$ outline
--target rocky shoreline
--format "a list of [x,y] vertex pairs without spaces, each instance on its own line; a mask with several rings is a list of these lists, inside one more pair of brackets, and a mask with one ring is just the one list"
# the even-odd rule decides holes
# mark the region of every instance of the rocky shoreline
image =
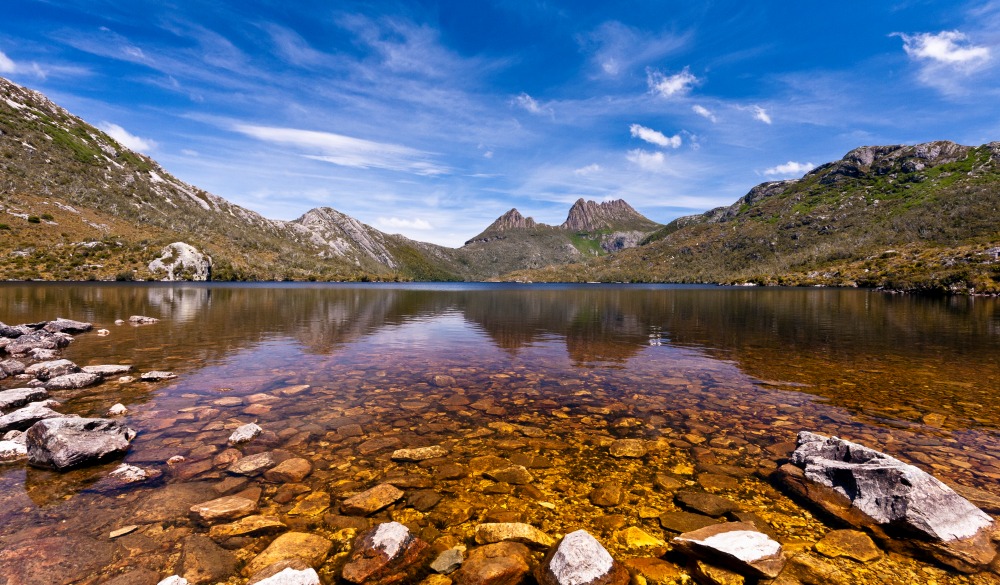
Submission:
[[[140,456],[120,464],[89,488],[91,491],[117,495],[147,487],[152,493],[134,515],[135,522],[109,532],[106,540],[122,543],[139,535],[156,540],[156,523],[185,526],[180,556],[172,564],[175,575],[127,565],[100,579],[117,584],[262,583],[266,585],[340,583],[456,585],[536,582],[545,585],[694,582],[703,584],[774,583],[774,584],[857,583],[851,569],[905,555],[989,584],[1000,576],[996,519],[917,468],[861,445],[804,431],[773,466],[761,465],[756,471],[723,464],[701,465],[696,477],[688,462],[663,465],[650,487],[675,510],[664,510],[640,502],[634,519],[609,512],[585,529],[545,532],[514,500],[534,500],[539,518],[558,509],[538,487],[540,474],[548,475],[553,462],[518,450],[529,444],[553,446],[561,441],[540,428],[495,420],[477,436],[505,435],[498,445],[514,455],[465,453],[457,443],[403,444],[391,436],[369,436],[346,412],[326,441],[348,444],[361,458],[388,459],[390,470],[355,472],[352,480],[334,481],[321,456],[295,451],[296,434],[229,417],[221,425],[210,420],[225,408],[239,405],[243,415],[268,414],[271,404],[301,395],[309,386],[287,386],[272,393],[221,397],[208,408],[191,409],[156,425],[192,423],[193,440],[225,430],[229,437],[222,449],[203,443],[205,456]],[[1,378],[12,378],[17,387],[0,391],[0,460],[65,471],[118,459],[127,452],[137,432],[123,423],[129,408],[117,403],[104,419],[61,414],[53,397],[107,382],[128,384],[136,381],[127,365],[82,366],[58,357],[74,336],[92,331],[91,324],[61,319],[12,327],[0,324]],[[741,486],[755,479],[783,490],[809,509],[837,519],[814,541],[795,541],[755,510]],[[624,469],[665,463],[663,452],[705,440],[696,434],[663,443],[631,438],[598,442],[588,452]],[[583,496],[589,507],[611,511],[634,499],[634,487],[611,480],[596,485]],[[473,519],[473,505],[455,497],[455,480],[476,482],[484,494],[509,497],[512,503]],[[452,405],[503,414],[500,403],[473,404],[458,393],[451,398]],[[711,439],[712,446],[722,451],[752,452],[756,446]],[[457,386],[449,374],[430,379],[432,387],[446,389]],[[155,383],[174,375],[152,370],[137,379]],[[992,514],[1000,511],[987,492],[974,492]],[[129,421],[142,431],[157,431],[149,417]],[[632,520],[653,521],[663,530],[664,539]],[[573,508],[559,510],[561,526],[573,526]],[[0,555],[29,555],[30,543]],[[25,575],[6,576],[10,585],[28,581]],[[68,576],[61,583],[89,582],[84,576]],[[156,544],[129,544],[139,552]],[[137,316],[132,324],[156,322]],[[162,458],[163,466],[141,464]],[[468,532],[451,532],[457,526],[468,526]]]

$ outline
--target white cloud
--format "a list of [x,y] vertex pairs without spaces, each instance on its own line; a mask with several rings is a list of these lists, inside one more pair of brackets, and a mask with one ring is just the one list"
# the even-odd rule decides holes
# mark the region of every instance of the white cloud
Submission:
[[358,168],[378,168],[390,170],[411,172],[424,176],[445,174],[449,171],[433,161],[431,153],[396,144],[376,142],[333,133],[289,128],[256,126],[245,124],[237,124],[232,128],[237,132],[268,142],[295,146],[313,152],[304,156],[311,159],[324,161],[343,166]]
[[595,163],[579,168],[578,168],[573,171],[574,174],[580,176],[586,176],[594,174],[600,172],[603,168],[599,165]]
[[394,217],[380,217],[375,221],[379,226],[392,229],[432,230],[433,226],[425,220],[419,218],[409,219],[405,219]]
[[197,157],[201,155],[198,151],[190,149],[182,149],[181,152],[183,154],[190,157]]
[[805,174],[815,168],[814,164],[810,162],[803,163],[792,161],[769,168],[764,171],[764,175],[791,176],[797,176]]
[[642,149],[629,150],[626,156],[628,160],[643,170],[655,172],[661,172],[666,170],[666,158],[663,152],[649,152]]
[[714,123],[717,123],[717,118],[711,111],[704,107],[696,104],[692,106],[692,111],[698,115],[703,117],[709,120]]
[[666,98],[672,97],[676,95],[683,95],[689,92],[692,86],[696,84],[700,81],[697,77],[690,73],[689,68],[685,67],[682,71],[676,74],[667,76],[655,69],[647,68],[647,82],[650,92]]
[[928,60],[940,63],[965,67],[978,65],[987,62],[991,57],[990,47],[973,45],[967,42],[967,36],[959,31],[943,31],[937,34],[929,33],[921,33],[914,35],[909,35],[902,33],[893,33],[903,39],[904,50],[911,58]]
[[943,31],[939,33],[921,33],[914,35],[895,33],[891,36],[899,36],[903,41],[903,47],[908,56],[921,67],[917,78],[927,86],[933,87],[946,94],[961,94],[967,91],[963,85],[967,77],[985,68],[992,58],[991,48],[987,46],[970,44],[966,35],[958,31]]
[[765,109],[757,105],[753,105],[751,109],[754,119],[758,120],[766,124],[772,124],[772,120],[770,116]]
[[521,93],[511,101],[512,104],[522,108],[533,114],[539,115],[548,113],[551,114],[552,112],[551,108],[544,107],[536,101],[536,100],[526,93]]
[[17,67],[13,60],[10,59],[7,55],[0,51],[0,73],[16,73]]
[[119,125],[107,122],[103,122],[98,127],[112,138],[127,148],[136,152],[148,153],[157,147],[157,143],[153,140],[139,137],[130,133]]
[[638,124],[631,124],[630,131],[632,137],[639,138],[649,143],[663,147],[680,148],[682,140],[680,135],[675,135],[671,137],[667,137],[662,133],[653,129],[642,126]]

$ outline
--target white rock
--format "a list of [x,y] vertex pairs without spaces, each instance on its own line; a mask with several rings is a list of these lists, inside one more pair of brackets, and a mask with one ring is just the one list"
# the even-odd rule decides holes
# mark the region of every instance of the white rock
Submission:
[[303,570],[298,570],[288,567],[276,574],[257,582],[256,585],[320,585],[320,581],[318,575],[315,570],[311,568]]
[[27,450],[24,443],[12,441],[2,440],[0,443],[0,463],[16,461],[22,459],[27,458]]
[[182,577],[176,575],[172,575],[160,581],[157,585],[189,585],[189,581]]
[[129,411],[127,407],[120,403],[117,403],[111,407],[110,407],[107,413],[108,416],[122,416],[128,413]]
[[106,336],[110,335],[110,331],[106,329],[100,329],[95,333],[100,336]]
[[115,325],[120,326],[124,324],[125,322],[124,320],[120,319],[116,319],[114,322]]
[[584,530],[578,530],[565,536],[562,540],[548,565],[548,569],[559,584],[564,585],[579,585],[593,582],[610,572],[614,564],[614,560],[604,547],[592,536]]
[[383,551],[390,559],[395,557],[401,549],[408,543],[410,536],[409,528],[397,522],[384,523],[379,525],[372,537],[373,546]]
[[109,475],[125,483],[133,483],[143,481],[149,478],[149,474],[144,469],[131,465],[123,463],[113,470]]
[[262,428],[254,423],[247,423],[237,428],[230,436],[228,440],[230,444],[235,445],[242,444],[250,441],[261,434]]

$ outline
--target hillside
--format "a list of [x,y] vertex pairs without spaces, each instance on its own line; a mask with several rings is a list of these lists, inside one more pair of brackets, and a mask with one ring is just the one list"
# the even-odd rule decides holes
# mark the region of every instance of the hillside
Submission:
[[763,183],[730,206],[678,219],[644,239],[641,246],[589,262],[506,275],[510,280],[711,282],[800,285],[859,286],[914,291],[1000,293],[1000,141],[974,148],[941,141],[911,146],[861,147],[850,152],[842,159],[814,169],[801,179]]
[[[149,157],[130,151],[104,133],[65,111],[41,94],[0,78],[0,279],[86,280],[91,279],[161,279],[168,274],[150,270],[150,265],[172,242],[183,242],[211,258],[211,278],[217,280],[278,280],[453,279],[458,277],[446,267],[451,261],[437,247],[386,234],[330,209],[314,210],[291,222],[272,220],[174,178]],[[191,277],[191,271],[180,270],[180,278]],[[167,261],[177,255],[167,250]]]

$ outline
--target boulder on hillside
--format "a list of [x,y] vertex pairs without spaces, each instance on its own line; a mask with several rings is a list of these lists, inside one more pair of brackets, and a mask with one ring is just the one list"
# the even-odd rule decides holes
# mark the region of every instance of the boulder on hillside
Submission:
[[166,273],[161,280],[170,281],[190,280],[195,281],[205,281],[210,279],[212,265],[212,261],[210,257],[189,244],[182,242],[175,242],[165,247],[161,252],[161,256],[148,264],[149,271],[155,274],[160,273]]
[[804,431],[798,435],[798,447],[792,455],[791,463],[783,466],[776,472],[776,479],[794,493],[810,501],[829,513],[856,527],[867,529],[891,548],[915,549],[963,572],[976,572],[988,566],[998,553],[990,539],[996,527],[993,519],[943,483],[920,469],[878,451],[835,437],[828,437]]
[[42,420],[34,424],[27,432],[27,446],[29,463],[36,466],[54,468],[60,471],[96,462],[125,453],[136,433],[121,422],[109,419],[79,418],[61,417]]

